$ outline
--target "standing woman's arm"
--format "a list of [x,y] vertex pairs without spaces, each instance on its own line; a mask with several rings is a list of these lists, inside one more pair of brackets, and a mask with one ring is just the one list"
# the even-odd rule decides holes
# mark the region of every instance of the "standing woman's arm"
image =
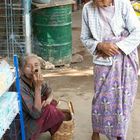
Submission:
[[90,17],[88,17],[88,10],[86,6],[83,7],[82,16],[82,22],[81,33],[81,37],[80,37],[83,44],[89,51],[92,55],[93,55],[96,49],[97,45],[97,44],[100,42],[95,39],[93,37],[91,33],[91,30],[90,30],[88,21]]
[[124,5],[122,9],[123,13],[122,11],[122,16],[125,23],[125,28],[129,31],[129,35],[124,39],[121,41],[115,44],[127,55],[131,53],[131,52],[135,50],[140,43],[140,22],[137,17],[134,11],[130,2],[130,0],[122,0],[122,4]]

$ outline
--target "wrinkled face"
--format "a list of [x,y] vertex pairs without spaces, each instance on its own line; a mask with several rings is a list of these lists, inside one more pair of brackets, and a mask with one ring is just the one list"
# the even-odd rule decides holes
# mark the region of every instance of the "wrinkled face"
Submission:
[[112,0],[93,0],[95,1],[95,5],[99,7],[105,7],[110,6],[110,5],[112,2]]
[[38,59],[35,57],[28,57],[26,60],[26,62],[24,66],[23,72],[27,78],[32,79],[34,74],[37,72],[40,73],[41,71],[40,63]]

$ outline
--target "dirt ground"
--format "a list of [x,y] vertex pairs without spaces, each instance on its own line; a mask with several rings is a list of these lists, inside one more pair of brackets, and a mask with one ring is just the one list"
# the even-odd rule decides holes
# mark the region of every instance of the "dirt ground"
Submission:
[[[56,98],[60,98],[64,99],[71,100],[73,104],[75,112],[75,123],[74,136],[73,140],[90,140],[91,138],[92,131],[91,124],[91,101],[94,93],[93,92],[93,73],[92,58],[90,54],[83,48],[79,38],[80,34],[81,18],[81,11],[75,11],[77,12],[73,12],[73,22],[72,26],[73,38],[73,53],[77,53],[81,54],[84,58],[84,60],[82,63],[78,63],[72,64],[69,68],[65,67],[56,68],[55,70],[45,71],[44,70],[44,74],[49,82],[49,83],[53,90],[54,95]],[[127,140],[140,140],[140,87],[140,83],[139,86],[137,97],[135,101],[134,108],[133,110],[129,128],[127,136]],[[39,139],[40,140],[51,140],[51,138],[49,134],[48,133],[44,133]],[[101,140],[107,140],[105,136],[101,136]]]

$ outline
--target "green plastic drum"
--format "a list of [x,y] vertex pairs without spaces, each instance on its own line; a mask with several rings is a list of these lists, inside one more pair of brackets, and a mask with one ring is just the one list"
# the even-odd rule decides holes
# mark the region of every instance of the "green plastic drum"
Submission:
[[35,37],[37,38],[38,42],[35,46],[34,48],[34,52],[46,60],[51,62],[56,65],[62,65],[69,64],[71,60],[72,52],[72,30],[71,25],[72,21],[71,20],[71,16],[72,10],[71,5],[65,5],[63,6],[59,6],[53,7],[37,10],[37,11],[33,13],[33,32]]

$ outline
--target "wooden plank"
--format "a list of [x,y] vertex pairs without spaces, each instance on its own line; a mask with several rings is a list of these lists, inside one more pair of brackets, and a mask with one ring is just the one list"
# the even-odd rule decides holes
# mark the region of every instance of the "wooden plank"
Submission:
[[75,4],[75,1],[73,0],[55,0],[57,1],[52,1],[49,3],[43,3],[43,4],[32,2],[32,6],[33,5],[36,7],[40,9],[49,7],[60,6],[71,4]]

